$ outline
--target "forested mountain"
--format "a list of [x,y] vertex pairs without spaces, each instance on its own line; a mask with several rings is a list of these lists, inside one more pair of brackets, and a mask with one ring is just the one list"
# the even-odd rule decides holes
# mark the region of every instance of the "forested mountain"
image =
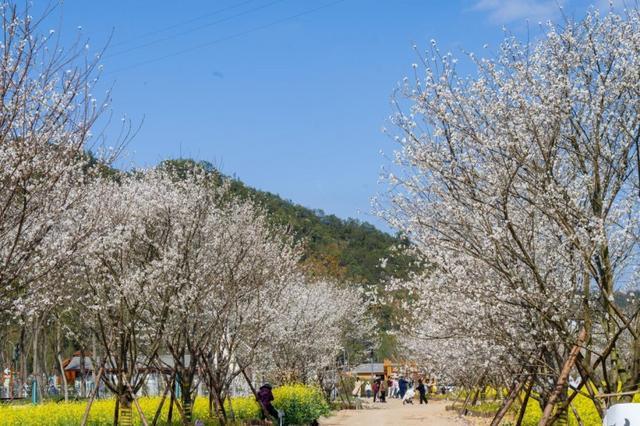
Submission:
[[[407,267],[407,259],[392,255],[391,247],[406,245],[406,240],[380,231],[371,224],[354,219],[342,219],[318,209],[312,209],[296,204],[273,193],[257,190],[247,186],[238,180],[232,180],[232,190],[242,196],[250,196],[268,210],[275,222],[290,225],[297,236],[304,239],[306,243],[306,255],[305,262],[314,274],[358,283],[375,285],[380,283],[390,274],[404,273]],[[380,264],[383,258],[388,259],[383,269]]]
[[[390,276],[402,276],[410,269],[411,260],[409,256],[398,254],[394,247],[407,247],[409,241],[399,236],[394,236],[379,230],[369,223],[353,219],[342,219],[330,214],[325,214],[322,210],[304,207],[270,192],[262,191],[248,186],[238,179],[222,175],[209,163],[203,161],[199,162],[188,159],[162,161],[160,167],[167,167],[184,172],[194,167],[201,167],[219,178],[228,181],[232,192],[241,197],[249,197],[265,208],[275,223],[290,226],[297,237],[305,240],[306,253],[304,261],[313,274],[366,285],[378,285]],[[385,267],[381,267],[381,259],[387,259]]]
[[[318,209],[313,209],[296,204],[275,194],[250,187],[238,179],[223,175],[208,162],[185,159],[176,159],[163,161],[159,167],[170,168],[179,174],[186,173],[195,167],[203,169],[219,180],[228,182],[233,193],[241,197],[249,197],[265,208],[276,224],[290,226],[295,235],[305,241],[305,256],[303,262],[309,273],[319,277],[326,277],[369,288],[383,285],[389,277],[405,277],[414,265],[413,258],[402,250],[408,247],[408,240],[398,235],[394,236],[379,230],[371,224],[354,219],[342,219]],[[372,344],[376,346],[376,352],[373,356],[379,359],[392,355],[395,351],[394,339],[386,332],[393,329],[393,317],[390,306],[376,305],[371,308],[374,319],[377,323],[377,342],[362,342],[367,346]],[[384,267],[380,264],[382,259],[386,259]]]

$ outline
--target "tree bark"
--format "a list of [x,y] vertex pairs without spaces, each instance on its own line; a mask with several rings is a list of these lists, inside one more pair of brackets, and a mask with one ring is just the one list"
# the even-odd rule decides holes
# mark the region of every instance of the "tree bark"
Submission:
[[80,393],[80,397],[84,398],[85,396],[86,398],[86,380],[85,357],[85,353],[84,344],[81,348],[80,354],[80,372],[81,378]]
[[531,377],[531,378],[526,391],[522,404],[518,417],[516,424],[516,426],[521,426],[523,421],[527,406],[530,398],[531,392],[535,382],[535,376]]
[[61,376],[61,383],[62,383],[65,402],[68,402],[68,384],[64,370],[62,355],[62,347],[61,328],[60,319],[58,319],[58,323],[56,337],[56,355],[58,362],[60,370]]
[[563,390],[566,390],[568,376],[575,363],[580,350],[582,347],[587,336],[586,328],[582,328],[574,345],[571,350],[569,355],[561,371],[554,389],[548,400],[544,409],[543,414],[539,422],[539,426],[549,426],[553,416],[553,409],[557,400],[560,397]]
[[[39,367],[38,352],[39,332],[38,321],[34,319],[33,324],[32,349],[33,352],[32,357],[32,372],[33,378],[35,382],[35,390],[32,384],[32,392],[36,392],[36,396],[35,400],[36,404],[41,394],[40,380],[41,382]],[[34,400],[33,395],[31,400]]]
[[152,426],[156,425],[160,417],[163,405],[166,399],[166,397],[169,392],[170,387],[173,381],[173,377],[167,383],[164,391],[159,405],[157,409],[152,422]]
[[[84,413],[81,422],[81,426],[85,426],[87,422],[92,404],[97,393],[97,387],[98,389],[97,385],[92,391]],[[96,383],[98,383],[101,378],[103,372],[103,368],[100,368],[100,369],[96,377]]]
[[491,422],[491,426],[495,426],[499,425],[502,420],[507,413],[513,403],[514,402],[523,386],[527,381],[529,377],[525,377],[522,381],[513,383],[511,391],[507,399],[503,404],[500,410],[496,414]]

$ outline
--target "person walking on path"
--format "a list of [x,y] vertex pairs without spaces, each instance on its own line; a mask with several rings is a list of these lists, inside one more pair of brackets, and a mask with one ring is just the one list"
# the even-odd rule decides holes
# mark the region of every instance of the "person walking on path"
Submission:
[[386,396],[388,388],[386,380],[385,380],[383,376],[380,380],[380,402],[386,403]]
[[373,401],[375,404],[380,388],[380,384],[379,380],[376,379],[373,383],[372,387],[373,395]]
[[367,398],[371,398],[372,396],[372,387],[370,382],[368,380],[365,385],[365,394]]
[[428,402],[426,395],[427,389],[425,385],[422,380],[423,379],[419,379],[418,385],[417,387],[418,393],[419,391],[420,404],[423,404],[423,400],[426,405]]
[[407,390],[407,384],[408,384],[407,380],[403,377],[401,377],[398,382],[399,392],[400,398],[403,399]]
[[394,378],[392,381],[392,384],[390,390],[390,397],[397,398],[398,398],[398,391],[399,393],[398,384],[398,380]]
[[357,379],[352,392],[352,396],[357,397],[359,397],[361,393],[362,382],[358,377]]

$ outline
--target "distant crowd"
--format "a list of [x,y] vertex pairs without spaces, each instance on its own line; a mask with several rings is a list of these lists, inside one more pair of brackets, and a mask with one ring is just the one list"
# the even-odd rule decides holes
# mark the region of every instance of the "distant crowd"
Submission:
[[[368,380],[364,381],[357,377],[352,396],[361,397],[372,398],[373,402],[386,403],[387,398],[394,398],[401,399],[403,404],[412,404],[417,393],[419,397],[420,404],[427,404],[429,394],[437,392],[438,390],[434,384],[428,384],[421,378],[415,382],[411,378],[407,378],[402,376],[398,378],[386,378],[383,376],[377,376],[370,381]],[[441,387],[439,390],[443,395],[447,391],[445,387]]]

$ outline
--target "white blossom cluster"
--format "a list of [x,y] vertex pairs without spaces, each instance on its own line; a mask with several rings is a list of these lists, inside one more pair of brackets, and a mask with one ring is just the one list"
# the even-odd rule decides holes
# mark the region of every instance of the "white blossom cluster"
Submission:
[[10,297],[53,272],[73,255],[85,240],[92,224],[72,217],[71,209],[84,198],[85,191],[79,189],[87,175],[84,149],[90,149],[91,137],[90,129],[106,106],[91,95],[91,89],[97,81],[95,63],[80,57],[77,50],[54,48],[56,42],[53,35],[39,36],[35,32],[39,22],[30,17],[27,11],[22,13],[9,2],[1,2],[0,7],[0,22],[4,34],[0,47],[0,175],[0,310],[7,310],[15,302]]
[[271,334],[275,338],[269,342],[271,348],[265,366],[280,381],[301,381],[306,382],[315,378],[325,368],[333,366],[337,355],[342,349],[341,337],[348,333],[352,339],[366,334],[371,328],[365,324],[366,306],[359,291],[332,282],[322,281],[310,282],[300,281],[289,286],[278,303],[280,311],[276,316],[282,320],[273,323],[277,329]]

